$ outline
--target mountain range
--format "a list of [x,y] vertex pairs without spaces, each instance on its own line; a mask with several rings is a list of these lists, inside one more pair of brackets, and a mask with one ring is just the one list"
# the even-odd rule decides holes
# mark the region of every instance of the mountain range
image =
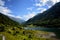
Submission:
[[40,13],[35,16],[27,21],[26,20],[26,25],[34,24],[33,25],[48,27],[51,28],[51,27],[56,28],[60,28],[60,2],[57,3],[47,10],[42,13]]

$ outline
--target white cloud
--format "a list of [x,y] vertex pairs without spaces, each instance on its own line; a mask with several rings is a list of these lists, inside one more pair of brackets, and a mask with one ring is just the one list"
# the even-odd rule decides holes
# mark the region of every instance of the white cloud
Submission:
[[5,2],[1,0],[0,1],[0,6],[4,6]]
[[10,13],[12,13],[10,9],[7,7],[5,7],[5,1],[0,0],[0,12],[6,15]]
[[[0,13],[5,14],[5,15],[17,18],[21,18],[23,17],[12,15],[11,13],[13,12],[7,7],[5,7],[5,1],[0,0]],[[7,0],[9,1],[11,0]]]
[[10,13],[12,13],[11,10],[6,7],[0,6],[0,12],[6,15]]
[[37,10],[43,10],[45,8],[37,8]]
[[60,2],[60,0],[51,0],[53,3],[54,4],[58,2]]
[[47,10],[46,8],[37,8],[38,12],[39,10],[40,12],[41,13]]
[[54,3],[50,0],[51,1],[47,1],[45,4],[45,5],[50,6],[52,6]]
[[22,17],[20,16],[16,16],[14,17],[22,19]]
[[33,5],[37,6],[41,6],[41,4],[39,3],[37,3]]
[[[35,0],[35,4],[32,5],[38,7],[42,7],[42,8],[36,8],[38,9],[35,9],[39,11],[39,9],[41,14],[42,12],[47,10],[47,9],[41,6],[48,6],[48,8],[49,8],[56,3],[60,1],[60,0]],[[27,20],[35,16],[36,14],[37,13],[33,12],[32,11],[34,7],[30,7],[26,9],[30,12],[28,14],[21,16],[23,17],[19,16],[15,16],[15,18],[20,18],[26,20]]]
[[31,18],[35,16],[37,14],[34,12],[30,12],[32,13],[28,12],[28,14],[21,16],[17,15],[17,16],[10,14],[6,14],[6,15],[16,18],[24,19],[26,21]]
[[8,16],[15,17],[17,17],[11,14],[13,12],[7,7],[5,7],[5,1],[0,0],[0,13],[7,15]]
[[35,0],[35,6],[41,6],[45,5],[45,3],[49,0]]
[[13,17],[17,17],[15,15],[9,14],[5,14],[8,16]]
[[35,0],[35,6],[45,6],[46,5],[51,6],[58,2],[60,2],[60,0]]
[[11,14],[7,14],[7,16],[13,17],[16,18],[23,19],[23,17],[19,16],[20,15],[16,16]]
[[42,13],[48,9],[43,9],[39,12]]
[[25,21],[26,20],[27,20],[35,16],[37,14],[34,12],[30,13],[26,14],[28,15],[23,15],[22,19],[23,17]]
[[34,7],[30,7],[28,8],[27,9],[27,10],[32,11]]
[[[60,2],[60,0],[35,0],[35,4],[33,4],[36,8],[37,6],[37,10],[38,10],[42,11],[39,13],[43,13],[41,12],[45,11],[56,3],[59,2]],[[44,6],[47,6],[47,8],[44,8]],[[38,8],[39,6],[41,8]]]

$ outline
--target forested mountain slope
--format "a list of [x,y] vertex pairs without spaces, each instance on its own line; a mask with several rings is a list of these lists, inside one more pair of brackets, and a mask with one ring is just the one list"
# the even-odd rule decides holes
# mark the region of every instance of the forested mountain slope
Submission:
[[60,2],[58,3],[57,3],[51,7],[51,8],[47,10],[42,13],[40,13],[27,21],[26,24],[31,24],[39,26],[50,27],[59,28],[60,26]]

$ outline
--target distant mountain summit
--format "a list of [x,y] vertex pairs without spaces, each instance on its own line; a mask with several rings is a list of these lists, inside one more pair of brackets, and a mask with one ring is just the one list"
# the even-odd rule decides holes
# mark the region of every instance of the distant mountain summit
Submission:
[[51,7],[51,8],[47,10],[42,13],[40,13],[27,21],[26,24],[30,25],[31,24],[39,26],[50,27],[56,28],[60,28],[60,2],[57,3]]

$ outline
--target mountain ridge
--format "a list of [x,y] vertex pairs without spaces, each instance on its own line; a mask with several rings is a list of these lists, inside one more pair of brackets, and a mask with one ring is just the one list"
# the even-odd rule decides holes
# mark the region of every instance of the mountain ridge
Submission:
[[59,22],[60,18],[60,2],[57,3],[51,7],[51,8],[47,10],[42,13],[40,13],[27,21],[26,20],[26,24],[30,25],[31,24],[39,26],[52,27],[56,27],[57,29],[60,25],[60,20]]

